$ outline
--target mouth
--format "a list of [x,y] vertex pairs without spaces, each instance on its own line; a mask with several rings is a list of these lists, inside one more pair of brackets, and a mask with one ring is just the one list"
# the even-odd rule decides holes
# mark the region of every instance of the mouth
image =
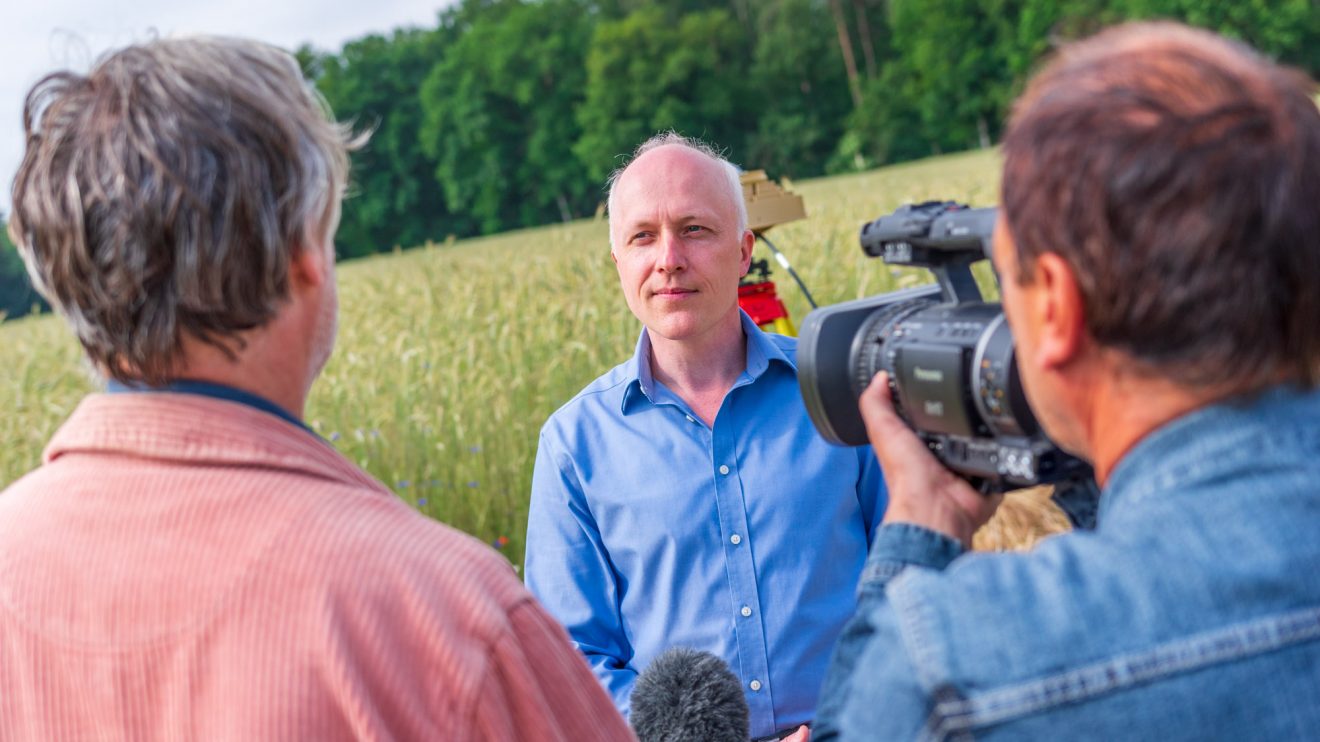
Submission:
[[668,297],[678,297],[697,293],[696,290],[679,287],[665,287],[654,291],[653,294],[657,296]]

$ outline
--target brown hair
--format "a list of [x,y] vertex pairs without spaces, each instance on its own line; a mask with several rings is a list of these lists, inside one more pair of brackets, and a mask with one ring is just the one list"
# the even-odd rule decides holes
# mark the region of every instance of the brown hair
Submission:
[[1063,49],[1032,82],[1016,104],[1004,141],[1003,204],[1008,227],[1016,242],[1021,269],[1018,281],[1028,281],[1035,257],[1049,251],[1060,255],[1075,269],[1083,294],[1088,332],[1101,344],[1126,353],[1149,370],[1190,386],[1224,386],[1245,392],[1285,378],[1312,387],[1320,376],[1320,175],[1320,111],[1312,97],[1315,85],[1301,73],[1277,66],[1246,47],[1205,32],[1169,23],[1120,26]]
[[335,223],[348,168],[347,152],[361,144],[335,123],[289,54],[262,43],[237,39],[196,38],[152,41],[103,56],[86,77],[64,70],[45,77],[27,95],[24,114],[26,153],[14,181],[10,230],[38,289],[65,315],[95,366],[117,379],[160,384],[177,364],[184,333],[232,353],[239,333],[266,324],[287,296],[289,256],[312,239],[328,238]]

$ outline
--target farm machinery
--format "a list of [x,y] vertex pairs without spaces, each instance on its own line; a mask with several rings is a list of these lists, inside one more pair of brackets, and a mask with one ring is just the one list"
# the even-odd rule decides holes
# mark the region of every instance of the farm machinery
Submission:
[[[765,232],[776,225],[805,218],[806,214],[802,197],[786,190],[769,178],[763,170],[753,170],[741,174],[741,182],[747,207],[748,227],[796,282],[812,308],[816,305],[810,293],[784,254],[765,236]],[[739,306],[764,330],[792,336],[798,332],[772,280],[769,258],[752,259],[748,273],[740,282],[738,293]]]

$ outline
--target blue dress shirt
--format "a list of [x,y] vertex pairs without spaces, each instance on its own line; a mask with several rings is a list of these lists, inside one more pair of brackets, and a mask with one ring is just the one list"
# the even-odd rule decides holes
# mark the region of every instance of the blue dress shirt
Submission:
[[659,652],[678,645],[709,651],[725,659],[741,679],[750,708],[752,736],[768,735],[811,720],[832,646],[855,605],[855,586],[886,503],[883,479],[870,449],[829,446],[811,425],[797,386],[794,338],[765,334],[743,313],[747,345],[746,368],[724,399],[712,427],[707,427],[682,400],[650,375],[650,340],[643,329],[634,357],[596,380],[552,416],[542,429],[533,478],[527,540],[526,581],[530,589],[565,627],[623,713],[638,674]]

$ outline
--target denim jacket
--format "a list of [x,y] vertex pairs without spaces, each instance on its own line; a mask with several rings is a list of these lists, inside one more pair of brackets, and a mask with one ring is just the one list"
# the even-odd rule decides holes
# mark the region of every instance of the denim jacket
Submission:
[[960,544],[932,531],[906,524],[885,525],[877,535],[859,586],[859,606],[837,645],[822,693],[814,739],[1024,739],[1171,740],[1316,738],[1320,733],[1320,393],[1277,387],[1258,396],[1197,410],[1147,435],[1120,461],[1100,499],[1096,529],[1055,536],[1024,553],[963,554]]

